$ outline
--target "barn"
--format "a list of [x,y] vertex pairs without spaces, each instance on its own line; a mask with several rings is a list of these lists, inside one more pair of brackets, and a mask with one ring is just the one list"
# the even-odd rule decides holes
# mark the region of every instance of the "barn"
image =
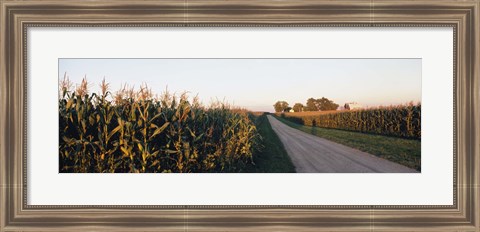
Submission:
[[362,105],[355,102],[351,102],[349,103],[345,103],[344,107],[346,110],[350,110],[361,109],[364,107]]

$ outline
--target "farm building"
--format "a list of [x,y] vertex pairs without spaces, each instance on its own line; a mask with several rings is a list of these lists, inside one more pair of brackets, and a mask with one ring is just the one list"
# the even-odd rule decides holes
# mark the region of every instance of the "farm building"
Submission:
[[352,103],[345,103],[344,107],[346,110],[350,110],[361,109],[363,108],[363,106],[355,102],[350,102]]

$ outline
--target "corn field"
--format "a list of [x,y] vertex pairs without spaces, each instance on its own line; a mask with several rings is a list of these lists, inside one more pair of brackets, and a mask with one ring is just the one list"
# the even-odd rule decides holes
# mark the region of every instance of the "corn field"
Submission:
[[416,139],[421,140],[421,104],[411,104],[407,105],[403,105],[370,109],[334,112],[324,114],[320,112],[318,115],[302,115],[302,113],[298,113],[281,114],[282,117],[296,123],[307,126],[311,126],[361,132],[407,138]]
[[245,110],[235,109],[224,103],[215,103],[208,107],[203,106],[196,97],[190,101],[186,93],[178,97],[167,92],[155,97],[151,91],[145,84],[137,91],[125,86],[114,94],[109,91],[109,87],[105,80],[101,83],[101,93],[89,93],[86,78],[73,91],[71,82],[65,77],[60,86],[59,111],[59,124],[60,128],[59,145],[60,158],[59,162],[60,172],[89,173],[117,172],[122,173],[143,173],[166,172],[182,173],[195,172],[240,172],[252,163],[252,152],[258,144],[259,136],[255,126]]

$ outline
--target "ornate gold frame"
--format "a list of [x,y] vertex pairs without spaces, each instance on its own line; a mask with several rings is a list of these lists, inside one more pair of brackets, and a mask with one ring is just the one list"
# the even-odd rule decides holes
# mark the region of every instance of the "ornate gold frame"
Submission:
[[[92,1],[28,0],[24,1],[0,0],[0,187],[0,231],[152,231],[195,230],[210,231],[223,230],[236,231],[269,230],[317,231],[322,230],[349,231],[425,230],[436,231],[480,231],[480,170],[479,72],[480,68],[480,0],[422,0],[416,1],[406,0],[308,1],[241,0],[225,1],[216,0],[122,1],[96,0]],[[361,27],[412,26],[448,26],[454,28],[454,78],[455,118],[454,205],[450,206],[30,206],[26,204],[26,108],[26,80],[27,28],[36,26],[68,26],[97,27],[102,26],[147,27],[151,26],[178,27],[303,26],[357,26]]]

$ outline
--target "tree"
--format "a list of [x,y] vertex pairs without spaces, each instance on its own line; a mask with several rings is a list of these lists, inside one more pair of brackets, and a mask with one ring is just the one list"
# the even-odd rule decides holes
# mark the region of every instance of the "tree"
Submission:
[[304,105],[300,103],[295,103],[293,107],[294,112],[302,112],[304,107]]
[[336,110],[339,106],[339,105],[335,103],[331,100],[327,99],[329,98],[322,97],[321,99],[317,99],[316,101],[318,105],[319,110],[324,111],[332,110]]
[[286,110],[289,105],[286,101],[277,101],[273,106],[275,110],[275,112],[284,112]]
[[292,107],[288,107],[284,109],[284,112],[290,112],[291,109],[292,111]]
[[305,107],[304,108],[305,111],[322,111],[335,110],[340,106],[327,98],[323,97],[319,99],[310,98],[308,99]]
[[307,100],[306,107],[306,111],[317,111],[319,110],[316,103],[316,99],[312,98],[310,98]]

